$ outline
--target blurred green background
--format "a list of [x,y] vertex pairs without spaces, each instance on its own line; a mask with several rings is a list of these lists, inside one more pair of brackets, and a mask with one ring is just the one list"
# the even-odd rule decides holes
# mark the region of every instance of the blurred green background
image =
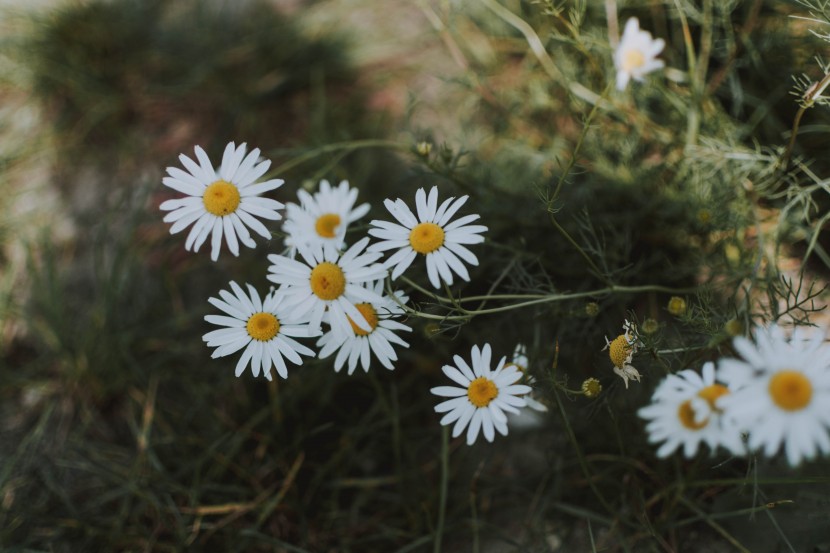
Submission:
[[[603,1],[500,3],[536,31],[556,63],[557,79],[528,50],[526,37],[492,2],[334,0],[302,1],[97,0],[3,5],[0,68],[0,244],[0,548],[12,551],[254,551],[363,552],[472,551],[830,551],[826,463],[817,461],[794,473],[779,463],[705,457],[657,462],[636,414],[662,376],[730,353],[727,321],[754,322],[785,314],[794,319],[813,316],[830,260],[823,251],[826,192],[797,169],[782,174],[774,165],[799,106],[790,93],[793,72],[817,75],[812,57],[827,47],[802,21],[789,18],[804,7],[778,1],[682,2],[699,50],[708,43],[708,71],[699,90],[676,76],[685,65],[684,40],[674,2],[620,1],[619,10],[666,39],[667,76],[614,95],[595,113],[583,90],[600,93],[613,75]],[[439,185],[443,195],[470,194],[464,213],[479,213],[490,230],[471,283],[455,287],[461,294],[582,292],[617,286],[655,285],[663,290],[608,294],[444,323],[412,318],[413,335],[394,372],[335,374],[330,360],[312,360],[275,383],[232,375],[236,358],[213,360],[202,342],[209,298],[232,279],[265,289],[265,254],[282,250],[278,226],[271,242],[211,264],[207,252],[185,253],[182,235],[170,236],[157,206],[171,194],[160,185],[164,169],[199,144],[216,160],[229,140],[260,148],[287,183],[274,194],[283,203],[321,179],[348,179],[373,206],[368,218],[387,218],[381,202],[387,196],[412,201],[416,188]],[[489,341],[500,358],[524,341],[548,414],[514,422],[508,437],[467,447],[462,438],[449,443],[449,465],[443,468],[442,435],[429,387],[443,383],[440,367],[454,355]],[[660,323],[635,364],[645,379],[626,392],[601,349],[627,318]],[[827,174],[828,110],[820,106],[809,111],[794,155],[817,175]],[[599,378],[605,390],[597,400],[558,392],[553,379],[575,390],[586,377]],[[678,318],[666,311],[668,299],[680,293],[690,310]],[[435,315],[448,311],[413,293],[417,307]],[[803,277],[802,262],[811,268],[799,297],[787,296]],[[562,234],[571,235],[595,265],[592,269]],[[689,143],[691,112],[698,118],[697,138]]]

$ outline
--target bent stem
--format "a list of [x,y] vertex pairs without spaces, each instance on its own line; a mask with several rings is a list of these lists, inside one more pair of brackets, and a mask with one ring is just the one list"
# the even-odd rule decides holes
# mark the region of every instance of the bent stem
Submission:
[[782,170],[786,170],[791,158],[800,125],[801,120],[805,112],[814,105],[816,100],[830,84],[830,73],[827,73],[822,80],[815,85],[805,94],[804,99],[794,119],[793,125],[789,142],[782,157],[781,166]]

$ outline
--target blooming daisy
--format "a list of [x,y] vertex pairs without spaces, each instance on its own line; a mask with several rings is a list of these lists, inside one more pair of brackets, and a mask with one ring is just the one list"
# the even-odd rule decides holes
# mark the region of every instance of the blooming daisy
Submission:
[[487,230],[485,226],[467,224],[478,219],[480,215],[468,215],[451,222],[451,218],[468,199],[466,195],[459,198],[448,198],[438,206],[438,187],[433,187],[428,196],[422,187],[416,193],[417,218],[401,199],[383,201],[386,208],[400,224],[375,219],[370,224],[377,228],[369,229],[369,234],[383,240],[370,246],[368,251],[379,252],[395,249],[399,250],[384,262],[386,267],[394,267],[391,277],[395,280],[409,267],[419,253],[425,256],[428,276],[431,284],[436,288],[440,288],[442,279],[448,285],[453,285],[453,272],[464,280],[469,282],[469,274],[461,259],[472,265],[478,265],[478,259],[465,245],[481,243],[485,238],[479,234]]
[[367,202],[354,208],[358,193],[357,188],[350,188],[348,181],[341,181],[338,187],[332,187],[327,180],[322,180],[318,190],[313,196],[304,190],[298,190],[300,205],[288,203],[286,207],[286,219],[282,227],[287,235],[285,241],[286,245],[294,250],[297,244],[301,243],[307,245],[328,244],[340,249],[344,244],[347,226],[367,214],[370,206]]
[[362,253],[369,241],[368,237],[359,241],[341,255],[332,247],[319,244],[315,246],[297,245],[301,259],[293,259],[287,256],[271,254],[267,257],[271,264],[267,278],[281,286],[277,293],[285,297],[286,305],[292,308],[291,315],[295,317],[307,317],[311,328],[319,330],[324,313],[328,310],[328,322],[338,335],[353,336],[352,323],[365,332],[370,332],[374,329],[356,306],[357,303],[383,303],[383,298],[372,290],[364,287],[363,284],[385,278],[388,271],[380,264],[374,262],[382,255],[377,253]]
[[457,437],[467,427],[467,445],[474,444],[480,429],[488,441],[493,442],[495,429],[503,435],[508,435],[506,412],[519,413],[518,408],[526,406],[524,396],[532,390],[528,385],[515,384],[523,374],[514,366],[506,366],[506,357],[501,359],[495,370],[491,370],[491,347],[487,343],[480,350],[477,345],[472,347],[471,358],[472,369],[458,354],[454,356],[455,366],[445,365],[442,369],[446,376],[460,386],[440,386],[432,388],[431,392],[438,396],[452,398],[436,405],[435,412],[446,413],[440,421],[442,425],[454,424],[452,436]]
[[706,443],[712,452],[721,445],[736,454],[744,452],[739,428],[723,417],[721,409],[715,405],[717,400],[731,392],[727,387],[716,382],[714,363],[706,363],[702,369],[702,376],[692,370],[686,370],[667,376],[654,392],[651,405],[641,408],[638,412],[640,417],[649,421],[646,427],[649,433],[649,442],[653,443],[664,442],[657,451],[658,457],[666,457],[682,446],[684,455],[689,458],[695,455],[701,442]]
[[[516,344],[511,361],[507,363],[507,367],[512,366],[516,367],[522,374],[524,378],[524,382],[531,387],[535,384],[535,378],[528,373],[529,361],[526,352],[526,346],[523,344]],[[533,398],[533,391],[524,398],[527,406],[532,409],[541,412],[547,412],[548,408],[544,404]]]
[[261,299],[255,288],[248,283],[248,295],[236,282],[229,282],[234,294],[224,290],[219,291],[220,299],[211,297],[208,301],[225,314],[204,316],[207,322],[224,327],[207,333],[202,337],[209,347],[215,347],[212,358],[224,357],[244,348],[245,350],[237,363],[235,373],[238,378],[249,363],[255,378],[261,373],[269,380],[273,379],[270,370],[272,363],[281,377],[286,378],[288,374],[285,359],[296,365],[302,365],[301,355],[313,357],[315,352],[292,339],[313,337],[320,334],[309,328],[308,324],[291,316],[290,311],[277,293],[271,292]]
[[400,304],[405,304],[408,299],[400,290],[395,292],[395,299],[383,295],[383,280],[366,286],[382,299],[381,301],[359,303],[355,306],[369,324],[371,330],[367,331],[362,329],[349,319],[353,331],[352,335],[328,331],[317,341],[317,346],[322,348],[319,353],[320,358],[326,358],[338,351],[335,361],[335,370],[339,372],[348,359],[348,375],[353,374],[359,360],[364,371],[368,372],[370,364],[370,353],[372,353],[384,367],[390,370],[394,369],[393,361],[397,361],[397,355],[392,344],[396,344],[403,347],[409,347],[408,343],[396,335],[395,331],[411,332],[412,328],[392,319],[402,316],[404,310]]
[[273,179],[258,183],[254,182],[268,170],[271,162],[267,160],[257,162],[261,150],[255,149],[246,155],[246,143],[236,147],[232,141],[226,146],[219,171],[215,171],[207,155],[200,146],[195,147],[198,164],[182,153],[179,158],[187,172],[175,167],[167,167],[168,176],[163,178],[163,184],[188,196],[184,198],[167,200],[160,205],[161,210],[171,212],[164,216],[164,222],[173,222],[170,231],[173,235],[193,224],[185,243],[186,250],[197,251],[211,234],[211,260],[217,261],[223,237],[234,256],[239,256],[239,242],[253,249],[256,245],[248,231],[248,227],[269,240],[271,236],[267,228],[255,217],[278,221],[281,217],[277,211],[284,205],[276,200],[259,197],[263,193],[277,188],[285,182],[281,179]]
[[644,76],[651,71],[664,67],[664,62],[655,57],[664,49],[665,43],[663,39],[653,39],[649,32],[640,30],[638,19],[633,17],[626,22],[623,34],[614,54],[614,61],[617,72],[616,84],[618,90],[624,90],[632,78],[638,81],[643,81]]
[[638,337],[635,325],[626,320],[623,326],[624,333],[616,337],[613,341],[609,341],[606,336],[606,345],[602,351],[609,350],[609,356],[614,366],[613,371],[623,379],[627,390],[629,379],[640,382],[641,374],[630,364],[633,357],[641,343]]
[[719,377],[737,391],[719,400],[718,406],[743,429],[749,432],[749,448],[762,449],[767,456],[772,456],[783,446],[788,462],[793,466],[820,453],[830,453],[830,346],[824,342],[825,330],[815,332],[810,337],[804,328],[796,328],[789,340],[779,326],[773,325],[767,329],[756,328],[754,344],[743,336],[734,339],[734,348],[744,359],[724,359],[719,362]]

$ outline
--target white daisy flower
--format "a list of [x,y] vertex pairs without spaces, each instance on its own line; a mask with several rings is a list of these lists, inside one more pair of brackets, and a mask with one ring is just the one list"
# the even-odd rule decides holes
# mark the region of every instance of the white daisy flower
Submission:
[[682,446],[684,455],[689,459],[695,455],[701,443],[706,443],[713,454],[719,445],[724,447],[734,454],[740,454],[744,452],[739,428],[723,417],[722,412],[716,405],[716,401],[731,391],[725,386],[716,382],[714,363],[706,363],[702,369],[702,376],[692,370],[686,370],[667,376],[653,393],[651,405],[640,409],[638,413],[640,417],[649,421],[646,427],[649,434],[649,443],[664,442],[657,451],[658,457],[666,457]]
[[318,356],[323,359],[338,351],[335,361],[335,371],[339,372],[348,359],[348,375],[353,374],[359,360],[364,371],[368,372],[370,365],[370,353],[372,353],[384,367],[390,370],[394,369],[393,363],[398,359],[392,343],[407,348],[409,344],[396,335],[396,331],[412,332],[412,328],[394,320],[405,313],[400,304],[405,304],[408,299],[400,290],[395,292],[395,299],[384,295],[383,280],[367,287],[380,297],[383,301],[358,303],[355,306],[372,328],[366,332],[349,319],[353,331],[353,335],[339,334],[333,331],[326,332],[316,343],[321,349]]
[[665,48],[665,41],[661,39],[653,39],[649,32],[640,30],[638,19],[633,17],[628,19],[619,44],[614,54],[614,61],[617,72],[616,82],[618,90],[624,90],[632,78],[638,81],[643,81],[645,75],[650,72],[664,67],[664,62],[656,57]]
[[442,279],[448,285],[453,285],[453,272],[464,280],[469,282],[469,274],[462,260],[473,266],[479,265],[477,258],[465,245],[481,243],[485,238],[479,234],[487,230],[485,226],[467,224],[478,219],[480,215],[468,215],[451,222],[451,218],[468,199],[466,195],[457,199],[450,197],[438,206],[438,187],[433,187],[428,196],[422,187],[416,193],[417,218],[401,199],[384,201],[384,205],[400,224],[375,219],[370,224],[376,228],[369,230],[369,234],[383,240],[370,246],[368,251],[379,252],[395,249],[399,250],[384,262],[386,267],[393,267],[392,279],[398,278],[411,264],[418,254],[423,254],[426,258],[427,271],[430,282],[436,289],[440,288]]
[[[532,387],[535,383],[535,378],[528,373],[529,362],[526,351],[526,346],[523,344],[516,344],[511,361],[505,366],[514,366],[519,369],[523,376],[526,384]],[[548,408],[544,404],[533,398],[533,391],[524,398],[528,407],[539,412],[547,412]]]
[[769,329],[756,328],[754,344],[742,336],[734,339],[734,348],[744,359],[724,359],[719,362],[719,377],[737,391],[719,400],[718,406],[743,429],[749,432],[749,448],[762,449],[767,456],[772,456],[783,446],[788,462],[793,466],[820,453],[830,453],[830,346],[824,342],[825,329],[814,330],[812,337],[805,328],[797,328],[789,340],[779,326],[773,324]]
[[224,327],[207,333],[202,337],[209,347],[215,347],[212,358],[227,356],[241,349],[246,348],[236,365],[235,373],[238,378],[250,363],[254,378],[258,377],[261,371],[267,380],[271,380],[271,365],[275,367],[279,375],[286,379],[288,375],[285,359],[296,365],[302,365],[301,355],[313,357],[315,352],[293,339],[319,336],[319,332],[312,331],[307,324],[290,315],[291,310],[276,292],[271,292],[261,299],[255,288],[248,283],[248,295],[236,282],[229,282],[234,294],[224,290],[219,291],[220,299],[211,297],[208,301],[226,314],[204,316],[207,322]]
[[375,253],[362,253],[369,241],[368,237],[359,241],[342,254],[331,247],[320,245],[308,247],[298,244],[298,251],[301,259],[293,259],[287,256],[271,254],[267,259],[273,264],[269,267],[267,279],[281,286],[277,293],[285,297],[286,305],[292,307],[291,316],[296,317],[308,317],[311,329],[320,329],[324,313],[328,310],[328,321],[334,331],[340,336],[350,336],[354,334],[350,320],[362,330],[368,332],[374,330],[355,304],[360,303],[383,303],[383,298],[372,290],[365,288],[362,284],[386,278],[387,270],[380,264],[374,262],[382,255]]
[[163,184],[189,197],[167,200],[160,205],[161,210],[170,212],[163,218],[164,222],[173,222],[170,231],[173,235],[193,224],[185,243],[186,250],[198,251],[209,235],[211,235],[211,260],[217,261],[223,236],[232,254],[239,256],[239,242],[253,249],[256,245],[248,231],[248,227],[267,239],[271,238],[270,232],[257,218],[278,220],[282,217],[277,211],[284,205],[276,200],[259,197],[265,192],[276,189],[284,183],[283,179],[273,179],[258,183],[254,182],[267,171],[271,163],[267,160],[257,162],[261,150],[255,149],[245,156],[246,143],[236,147],[233,141],[226,146],[219,171],[215,171],[207,155],[200,146],[195,147],[198,164],[182,153],[179,158],[187,172],[175,167],[167,167],[168,176],[163,178]]
[[357,188],[350,188],[347,180],[341,181],[338,187],[332,187],[327,180],[321,180],[318,191],[313,196],[304,190],[298,190],[300,205],[288,203],[286,207],[286,219],[282,227],[287,235],[285,242],[293,255],[297,244],[311,245],[328,244],[339,250],[343,247],[348,226],[365,215],[371,206],[367,203],[354,207],[358,192]]
[[641,376],[637,370],[631,364],[634,355],[641,345],[635,325],[626,320],[623,326],[624,333],[616,337],[613,341],[609,341],[606,336],[606,344],[602,351],[609,350],[609,357],[614,366],[613,371],[622,378],[627,390],[629,380],[640,382]]
[[523,396],[532,391],[528,385],[515,384],[523,374],[514,366],[505,366],[506,358],[502,357],[495,370],[491,370],[491,347],[486,343],[482,349],[472,346],[471,359],[472,368],[458,355],[453,356],[456,366],[445,365],[442,369],[444,374],[460,386],[441,386],[432,388],[431,392],[438,396],[452,398],[436,405],[435,412],[446,413],[440,421],[442,425],[454,424],[452,436],[457,437],[467,426],[467,444],[472,445],[481,430],[488,441],[493,442],[495,429],[505,436],[508,432],[506,411],[516,413],[527,404]]

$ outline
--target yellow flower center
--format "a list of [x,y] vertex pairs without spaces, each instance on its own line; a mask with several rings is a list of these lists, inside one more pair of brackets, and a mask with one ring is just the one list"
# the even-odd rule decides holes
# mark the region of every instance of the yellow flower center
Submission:
[[211,184],[204,190],[203,201],[206,210],[210,213],[217,216],[225,216],[235,212],[240,203],[241,199],[240,194],[236,186],[223,180],[218,180]]
[[324,238],[331,238],[335,237],[337,228],[340,225],[341,219],[339,215],[331,213],[326,213],[317,218],[315,225],[315,229],[318,235]]
[[717,412],[721,411],[716,407],[715,403],[718,398],[730,392],[727,387],[720,384],[713,384],[700,390],[697,395],[706,400],[712,409]]
[[[691,430],[698,430],[706,426],[709,421],[708,417],[698,423],[695,419],[695,412],[690,399],[681,404],[678,410],[678,416],[682,425]],[[700,390],[697,395],[702,399],[706,400],[712,410],[716,412],[722,412],[715,405],[716,400],[720,397],[729,393],[729,389],[720,384],[713,384]]]
[[472,381],[468,388],[467,395],[471,403],[477,408],[486,407],[498,394],[498,390],[494,382],[484,377],[479,377]]
[[322,262],[313,269],[310,276],[310,285],[313,293],[323,300],[329,301],[338,298],[344,293],[346,285],[345,277],[341,268],[336,264],[329,262]]
[[422,254],[427,254],[438,249],[443,245],[445,236],[444,230],[438,225],[434,223],[425,222],[417,225],[411,230],[409,237],[410,244],[415,251]]
[[622,69],[625,71],[630,71],[642,67],[645,63],[645,56],[640,50],[634,49],[630,49],[624,53],[622,57]]
[[618,368],[623,368],[624,365],[632,349],[632,345],[628,343],[625,335],[620,335],[610,343],[609,350],[609,356],[613,364]]
[[361,336],[367,336],[378,326],[378,317],[374,308],[369,303],[362,303],[354,305],[364,317],[371,329],[370,331],[365,331],[355,324],[351,318],[348,318],[350,324],[356,335]]
[[704,427],[708,424],[708,418],[700,422],[696,422],[695,417],[696,414],[693,408],[690,400],[686,400],[678,407],[678,418],[683,426],[691,430],[698,430]]
[[273,314],[264,312],[254,313],[249,319],[246,326],[248,334],[254,339],[260,341],[269,341],[277,335],[280,329],[280,324],[278,320]]
[[792,411],[800,410],[806,407],[811,401],[813,389],[810,381],[802,372],[791,370],[786,370],[778,373],[770,379],[768,389],[774,403],[783,410]]

